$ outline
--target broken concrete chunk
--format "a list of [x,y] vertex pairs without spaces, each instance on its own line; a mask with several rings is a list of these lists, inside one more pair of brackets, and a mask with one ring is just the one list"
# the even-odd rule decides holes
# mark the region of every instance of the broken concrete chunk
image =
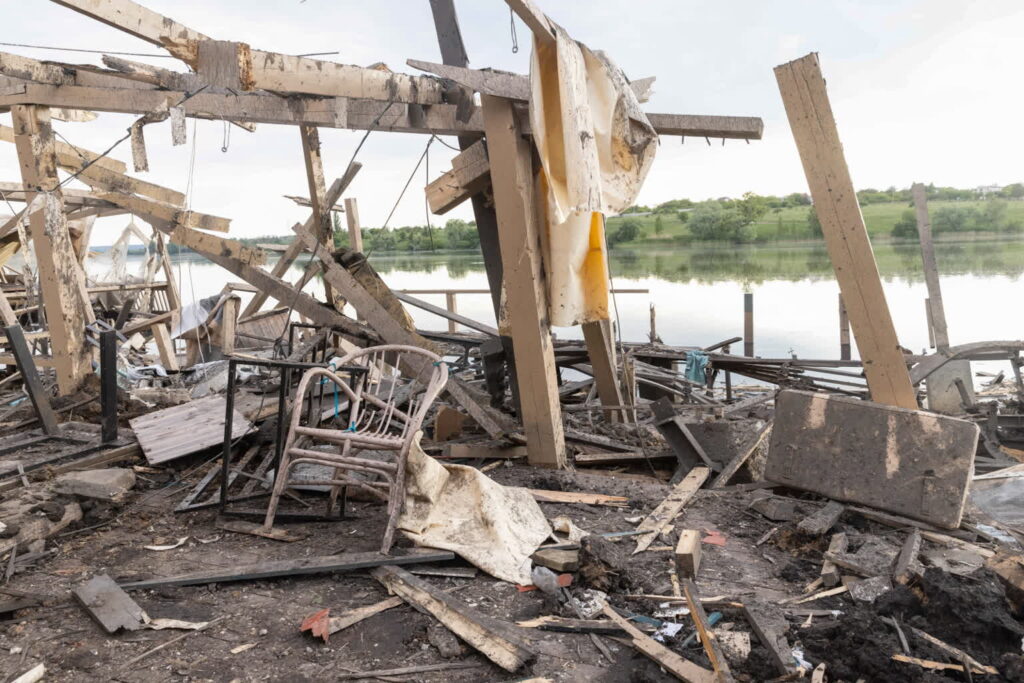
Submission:
[[726,659],[732,664],[740,664],[746,661],[750,655],[751,647],[751,638],[749,633],[741,631],[727,631],[716,628],[715,635],[718,640]]
[[464,652],[462,645],[456,636],[447,628],[439,623],[435,622],[428,626],[427,633],[428,642],[435,647],[442,658],[449,659],[463,656]]
[[829,501],[827,504],[798,523],[798,528],[801,532],[809,535],[818,536],[822,535],[828,532],[838,521],[845,509],[843,505],[834,501]]
[[136,476],[133,470],[124,468],[108,468],[64,473],[55,480],[54,489],[59,492],[84,497],[120,503],[126,500],[130,491],[135,486]]
[[889,574],[899,550],[891,544],[881,538],[870,536],[862,544],[855,553],[839,553],[825,552],[825,558],[840,567],[866,577],[871,577]]
[[531,557],[534,563],[557,572],[573,572],[579,569],[579,550],[570,550],[549,548],[537,550]]
[[878,597],[892,589],[892,585],[889,576],[877,576],[867,579],[846,581],[847,588],[851,597],[858,602],[873,603]]
[[[841,572],[835,563],[826,559],[823,564],[820,575],[824,586],[830,588],[837,586],[841,579]],[[842,554],[846,552],[848,545],[848,539],[845,533],[838,533],[832,535],[828,549],[828,553],[838,554]]]
[[765,475],[770,481],[815,492],[838,500],[864,504],[952,529],[960,524],[973,465],[979,430],[975,423],[923,411],[913,411],[880,404],[804,391],[783,390],[776,399],[776,411]]
[[778,497],[764,491],[757,491],[755,496],[748,506],[772,521],[789,521],[795,518],[797,514],[795,502],[786,498]]

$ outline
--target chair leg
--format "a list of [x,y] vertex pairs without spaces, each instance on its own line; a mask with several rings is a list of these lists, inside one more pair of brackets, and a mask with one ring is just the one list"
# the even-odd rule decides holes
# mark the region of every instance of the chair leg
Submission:
[[397,464],[397,470],[389,492],[388,507],[388,517],[382,541],[381,554],[388,554],[393,544],[394,534],[397,527],[397,523],[403,507],[405,495],[405,473],[406,449],[403,449],[396,460]]
[[275,482],[268,505],[267,512],[263,526],[264,531],[269,531],[272,529],[278,505],[281,497],[287,485],[288,479],[290,474],[291,460],[288,449],[284,449],[278,471],[275,475]]
[[[328,500],[326,513],[328,517],[332,515],[336,506],[338,497],[342,487],[341,485],[336,485],[331,487]],[[346,441],[339,449],[339,455],[343,457],[350,455],[351,447],[351,442]],[[337,466],[333,471],[333,479],[338,480],[345,476],[346,470]]]

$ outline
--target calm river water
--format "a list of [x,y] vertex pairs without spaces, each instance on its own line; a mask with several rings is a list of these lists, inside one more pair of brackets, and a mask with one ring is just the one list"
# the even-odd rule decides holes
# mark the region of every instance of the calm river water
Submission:
[[[616,299],[623,340],[645,340],[649,325],[649,303],[656,305],[658,333],[667,344],[706,346],[743,333],[743,292],[753,292],[755,353],[763,357],[839,358],[837,287],[824,246],[756,246],[692,247],[661,250],[612,251],[611,266],[615,287],[650,289],[648,294],[618,294]],[[978,241],[937,244],[937,255],[951,343],[955,345],[974,341],[1024,338],[1024,320],[1014,311],[1024,291],[1024,241]],[[874,249],[901,344],[917,353],[928,347],[924,302],[926,293],[917,245],[878,244]],[[423,254],[407,255],[373,254],[370,261],[393,289],[486,289],[487,282],[480,254]],[[182,258],[174,263],[184,302],[218,293],[225,283],[238,279],[207,261]],[[465,294],[458,297],[459,313],[493,324],[495,320],[487,294]],[[446,322],[419,309],[410,309],[419,327],[444,330]],[[580,338],[579,328],[556,328],[555,333],[562,338]],[[422,295],[425,299],[444,307],[443,295]],[[297,279],[303,267],[294,265],[290,279]]]

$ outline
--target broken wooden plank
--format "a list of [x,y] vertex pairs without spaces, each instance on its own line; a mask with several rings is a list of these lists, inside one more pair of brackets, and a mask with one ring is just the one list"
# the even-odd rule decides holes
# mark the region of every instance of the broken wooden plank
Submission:
[[405,303],[430,312],[447,320],[455,322],[471,329],[487,335],[496,337],[500,335],[497,329],[490,326],[454,312],[427,302],[403,292],[397,290],[393,292],[396,298]]
[[[156,465],[214,446],[224,444],[226,400],[223,396],[215,395],[153,412],[132,419],[128,422],[132,428],[149,464]],[[237,409],[233,414],[232,437],[236,439],[247,433],[253,426]]]
[[145,589],[163,586],[182,586],[239,581],[262,580],[279,577],[288,577],[357,570],[381,566],[428,562],[441,562],[455,559],[454,553],[429,549],[408,551],[401,549],[393,549],[389,555],[373,552],[341,554],[272,561],[183,574],[161,578],[121,582],[120,587],[127,589]]
[[893,573],[893,577],[896,582],[901,584],[905,584],[909,582],[915,572],[919,570],[917,563],[917,559],[921,548],[922,538],[920,529],[916,528],[912,528],[903,545],[897,558]]
[[610,606],[605,604],[603,608],[604,614],[629,635],[633,647],[665,669],[680,680],[690,683],[711,683],[717,680],[714,672],[705,669],[689,661],[643,633],[627,620],[621,616]]
[[381,584],[420,611],[431,615],[458,636],[506,671],[515,672],[537,656],[529,649],[526,639],[518,634],[512,624],[501,622],[478,611],[452,595],[436,589],[426,582],[395,566],[381,566],[370,572]]
[[701,643],[716,675],[716,680],[722,683],[726,683],[734,680],[718,639],[712,628],[699,597],[696,586],[691,579],[683,579],[682,584],[683,590],[691,616]]
[[845,506],[835,501],[830,501],[810,515],[801,520],[797,525],[798,530],[805,534],[816,536],[820,536],[828,532],[838,521],[845,510]]
[[973,423],[925,411],[910,411],[870,402],[803,391],[783,390],[776,399],[775,421],[764,478],[786,485],[811,491],[833,499],[869,505],[951,529],[959,527],[971,476],[979,430]]
[[643,462],[647,460],[662,460],[676,457],[671,453],[662,451],[648,454],[642,451],[632,452],[612,452],[580,453],[574,456],[574,463],[578,466],[589,466]]
[[547,490],[529,489],[535,500],[539,502],[554,503],[579,503],[593,505],[604,505],[622,507],[626,505],[629,499],[625,497],[593,493]]
[[847,165],[816,52],[775,68],[776,77],[822,230],[861,358],[871,396],[874,401],[911,410],[917,409],[916,396],[898,340],[852,180]]
[[[820,573],[820,577],[824,586],[831,588],[837,586],[841,580],[841,574],[838,567],[831,561],[825,558]],[[832,535],[827,552],[838,555],[846,552],[848,545],[848,536],[844,533],[837,533]]]
[[335,617],[329,617],[328,634],[333,634],[377,614],[392,608],[405,604],[401,597],[394,596],[370,605],[347,610]]
[[655,421],[655,426],[676,453],[679,463],[679,472],[686,471],[698,465],[704,465],[713,469],[718,467],[709,457],[687,426],[682,416],[677,413],[675,405],[665,396],[651,403]]
[[644,532],[638,539],[633,555],[648,548],[663,528],[673,520],[696,493],[707,479],[710,473],[710,469],[705,467],[694,467],[672,490],[670,494],[640,524],[637,529]]
[[72,589],[72,595],[98,624],[108,633],[112,634],[123,628],[130,631],[142,628],[147,618],[142,608],[133,600],[106,573],[94,577],[87,582]]
[[480,140],[452,159],[452,168],[427,185],[425,189],[428,204],[432,213],[442,215],[455,208],[475,194],[484,190],[490,185],[490,172],[486,144],[483,140]]
[[725,486],[737,472],[757,450],[764,442],[771,432],[772,424],[768,423],[760,432],[750,446],[737,454],[726,465],[710,484],[708,489],[716,489]]
[[695,579],[698,571],[701,559],[701,531],[693,529],[685,529],[680,532],[679,539],[674,552],[675,567],[679,576],[690,579]]

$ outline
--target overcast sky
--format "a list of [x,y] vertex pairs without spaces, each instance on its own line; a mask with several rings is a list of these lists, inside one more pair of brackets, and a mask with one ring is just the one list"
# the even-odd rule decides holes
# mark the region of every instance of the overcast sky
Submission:
[[[638,202],[649,205],[671,199],[803,192],[807,189],[771,68],[812,51],[819,52],[854,182],[859,187],[907,186],[916,181],[964,187],[1024,181],[1024,90],[1020,86],[1024,52],[1024,4],[1018,0],[853,0],[716,2],[688,0],[537,0],[547,13],[579,40],[612,56],[631,78],[656,76],[655,93],[646,107],[650,112],[761,116],[766,126],[763,141],[744,143],[665,138]],[[394,70],[416,73],[404,63],[407,58],[440,61],[428,0],[146,0],[143,4],[211,37],[248,42],[255,48],[292,54],[339,51],[326,59],[365,66],[382,60]],[[232,127],[227,152],[223,154],[224,125],[200,120],[196,136],[192,208],[233,219],[232,235],[283,234],[307,212],[281,196],[307,193],[298,129],[261,124],[253,135]],[[0,42],[157,53],[156,47],[45,0],[19,0],[0,0]],[[363,226],[381,226],[429,138],[418,134],[373,133],[358,157],[365,166],[347,195],[358,197]],[[472,65],[527,73],[529,60],[529,30],[516,21],[520,51],[513,55],[508,8],[501,0],[455,0]],[[141,177],[184,191],[189,180],[194,121],[189,119],[189,145],[171,147],[169,122],[146,128],[151,171]],[[133,117],[103,113],[93,123],[56,123],[58,130],[75,144],[100,152],[121,135]],[[323,154],[328,182],[342,173],[363,132],[323,129]],[[390,225],[425,223],[422,166]],[[99,64],[99,56],[0,46],[4,50],[37,58]],[[14,146],[8,144],[0,158],[1,180],[19,180]],[[451,152],[435,142],[430,153],[431,178],[447,168]],[[93,241],[97,245],[127,222],[121,217],[106,220]],[[178,60],[137,58],[165,67],[186,70]],[[127,142],[112,155],[130,163]],[[467,205],[449,216],[471,218]]]

